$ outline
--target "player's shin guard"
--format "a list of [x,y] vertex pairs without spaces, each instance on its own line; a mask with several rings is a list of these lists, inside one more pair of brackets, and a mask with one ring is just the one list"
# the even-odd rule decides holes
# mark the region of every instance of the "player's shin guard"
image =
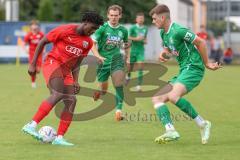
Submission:
[[73,115],[73,113],[68,112],[64,111],[64,113],[63,111],[61,115],[60,119],[61,117],[60,123],[58,129],[57,135],[59,135],[64,136],[64,135],[67,131],[71,123]]
[[167,107],[164,103],[158,103],[154,105],[154,107],[156,111],[158,117],[162,124],[165,126],[168,124],[172,124],[172,119],[171,121],[170,113]]
[[138,85],[142,85],[143,79],[143,70],[140,69],[138,72]]
[[191,104],[191,103],[186,100],[187,99],[181,98],[176,102],[175,106],[176,105],[178,107],[189,116],[193,119],[197,117],[198,115],[198,114],[194,108]]
[[51,110],[53,107],[49,102],[45,101],[43,101],[39,107],[37,112],[34,116],[32,120],[36,122],[37,123],[39,123],[44,117],[48,115],[48,114]]
[[116,109],[118,110],[122,110],[123,100],[124,97],[123,86],[118,86],[120,87],[115,87],[116,91],[115,100],[116,98]]

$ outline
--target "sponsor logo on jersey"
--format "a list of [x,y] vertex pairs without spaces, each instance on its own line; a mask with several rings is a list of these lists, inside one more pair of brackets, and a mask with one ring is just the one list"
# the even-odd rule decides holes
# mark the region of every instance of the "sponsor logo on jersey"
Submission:
[[31,42],[33,44],[38,44],[40,40],[41,39],[32,39]]
[[72,46],[69,45],[65,47],[65,50],[69,53],[73,54],[77,56],[80,56],[82,53],[83,52],[82,49]]
[[192,33],[188,32],[187,32],[184,37],[184,40],[189,41],[191,40],[194,35]]
[[116,45],[120,43],[121,42],[121,38],[119,36],[111,35],[112,36],[108,36],[107,39],[106,44],[112,44]]
[[108,51],[113,49],[117,47],[120,48],[121,44],[121,37],[114,35],[109,35],[107,38],[105,45],[103,46],[104,50],[108,50]]

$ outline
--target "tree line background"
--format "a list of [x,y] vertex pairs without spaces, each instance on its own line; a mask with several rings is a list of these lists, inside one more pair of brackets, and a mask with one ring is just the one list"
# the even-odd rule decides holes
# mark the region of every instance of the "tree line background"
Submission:
[[[134,23],[136,12],[144,12],[146,19],[146,24],[151,24],[151,17],[148,16],[148,11],[156,5],[156,0],[19,0],[19,5],[20,10],[19,17],[20,21],[29,21],[33,19],[37,19],[43,22],[80,22],[81,14],[85,11],[95,11],[101,14],[105,18],[107,13],[106,12],[109,5],[116,4],[122,6],[123,10],[123,16],[121,20],[122,23]],[[0,20],[4,20],[4,10],[3,5],[0,9]]]

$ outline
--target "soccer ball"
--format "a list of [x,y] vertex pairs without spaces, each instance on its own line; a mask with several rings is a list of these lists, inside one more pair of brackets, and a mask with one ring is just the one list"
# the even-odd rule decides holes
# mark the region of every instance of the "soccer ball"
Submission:
[[45,143],[49,143],[53,141],[56,137],[57,134],[56,133],[55,129],[53,127],[49,126],[42,126],[44,127],[40,128],[38,132],[41,137],[42,137],[42,141]]

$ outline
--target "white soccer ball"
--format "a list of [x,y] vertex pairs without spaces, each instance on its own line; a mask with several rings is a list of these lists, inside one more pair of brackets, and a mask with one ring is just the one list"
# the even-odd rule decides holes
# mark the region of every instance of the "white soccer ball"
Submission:
[[40,136],[41,136],[44,143],[49,143],[53,141],[56,137],[57,134],[54,128],[50,126],[43,126],[43,127],[38,130],[40,131],[38,131]]

